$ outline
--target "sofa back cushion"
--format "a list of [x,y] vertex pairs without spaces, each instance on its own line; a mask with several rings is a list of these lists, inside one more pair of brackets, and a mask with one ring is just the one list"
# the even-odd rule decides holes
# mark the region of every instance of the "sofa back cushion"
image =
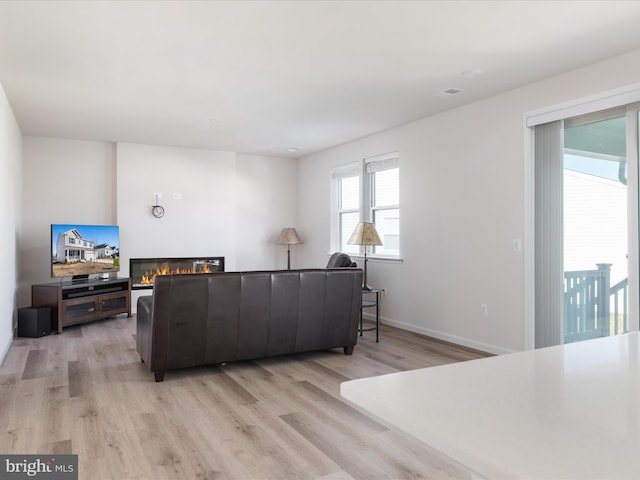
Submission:
[[[355,345],[357,341],[357,328],[361,298],[362,269],[322,270],[318,269],[269,272],[223,272],[208,274],[157,276],[155,280],[153,300],[154,333],[152,339],[153,358],[166,357],[166,364],[154,364],[156,370],[179,368],[292,353]],[[167,352],[158,357],[157,352]]]

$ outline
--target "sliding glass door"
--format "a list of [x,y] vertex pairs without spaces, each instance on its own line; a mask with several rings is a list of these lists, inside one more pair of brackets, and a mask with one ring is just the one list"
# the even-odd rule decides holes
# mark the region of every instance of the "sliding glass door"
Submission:
[[628,211],[627,126],[626,111],[615,111],[599,115],[565,120],[564,125],[563,175],[563,242],[564,264],[564,339],[566,343],[628,332],[628,234],[629,230]]
[[534,134],[535,216],[535,344],[536,348],[624,333],[639,330],[639,240],[638,149],[640,105],[635,104],[610,110],[536,125]]

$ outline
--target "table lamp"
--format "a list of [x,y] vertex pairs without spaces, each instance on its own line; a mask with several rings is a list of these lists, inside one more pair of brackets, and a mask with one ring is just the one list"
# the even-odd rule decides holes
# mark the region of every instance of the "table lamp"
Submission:
[[299,244],[303,243],[297,234],[295,228],[283,228],[278,237],[275,244],[287,244],[287,269],[290,270],[290,245]]
[[377,232],[374,224],[369,222],[360,222],[357,226],[346,244],[355,245],[360,245],[364,246],[364,262],[363,285],[363,290],[371,291],[372,287],[367,284],[367,246],[379,246],[383,245]]

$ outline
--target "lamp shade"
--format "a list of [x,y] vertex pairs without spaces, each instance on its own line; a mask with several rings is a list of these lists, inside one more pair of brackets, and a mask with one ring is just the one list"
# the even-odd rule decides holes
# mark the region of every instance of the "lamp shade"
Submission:
[[379,246],[383,245],[373,223],[367,222],[360,222],[357,226],[346,244],[355,245],[366,245]]
[[288,245],[301,244],[303,243],[297,234],[295,228],[283,228],[278,237],[275,244],[286,244]]

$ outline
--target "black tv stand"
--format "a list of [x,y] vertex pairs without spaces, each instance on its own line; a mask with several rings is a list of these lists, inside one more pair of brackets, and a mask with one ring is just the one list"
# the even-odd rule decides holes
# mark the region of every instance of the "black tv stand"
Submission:
[[60,333],[65,326],[89,322],[98,319],[124,313],[131,317],[131,278],[90,278],[89,279],[75,280],[32,285],[32,303],[33,307],[46,306],[51,307],[51,330]]

